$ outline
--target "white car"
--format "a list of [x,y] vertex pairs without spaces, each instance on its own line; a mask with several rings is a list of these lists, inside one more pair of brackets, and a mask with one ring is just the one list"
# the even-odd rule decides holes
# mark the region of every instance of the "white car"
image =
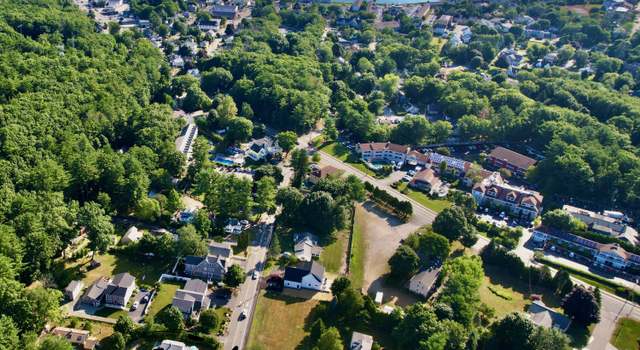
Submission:
[[139,301],[135,301],[132,306],[131,309],[133,311],[137,309],[139,305]]
[[257,271],[254,271],[252,274],[252,279],[254,280],[258,279],[259,275]]

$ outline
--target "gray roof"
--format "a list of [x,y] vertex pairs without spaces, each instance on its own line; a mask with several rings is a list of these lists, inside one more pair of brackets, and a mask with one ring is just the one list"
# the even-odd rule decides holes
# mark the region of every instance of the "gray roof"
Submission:
[[105,277],[101,277],[93,283],[85,292],[82,297],[84,297],[96,300],[102,297],[102,296],[104,292],[107,288],[109,284],[109,280]]
[[82,281],[76,280],[72,280],[65,289],[65,291],[72,292],[73,292],[77,289],[75,288],[82,288],[83,284],[84,285]]
[[207,283],[199,279],[191,279],[187,281],[185,285],[182,289],[185,290],[198,293],[200,294],[204,294],[208,291],[208,287]]
[[221,257],[229,259],[233,254],[233,252],[230,244],[228,243],[211,242],[208,246],[209,255],[212,255]]
[[135,277],[130,274],[126,272],[122,273],[120,273],[114,276],[112,281],[111,284],[116,286],[119,287],[128,288],[134,285],[135,283]]
[[372,336],[365,334],[357,332],[353,332],[351,341],[349,349],[352,350],[371,350],[373,345],[373,340]]
[[324,281],[324,275],[325,269],[321,264],[316,261],[304,261],[296,264],[296,265],[287,267],[285,271],[285,280],[297,282],[301,282],[304,277],[310,274],[312,274],[317,281],[320,282]]
[[528,307],[528,312],[530,316],[532,321],[539,326],[541,326],[549,328],[553,327],[558,329],[564,331],[570,326],[571,320],[567,317],[549,308],[543,303],[539,301],[535,301]]

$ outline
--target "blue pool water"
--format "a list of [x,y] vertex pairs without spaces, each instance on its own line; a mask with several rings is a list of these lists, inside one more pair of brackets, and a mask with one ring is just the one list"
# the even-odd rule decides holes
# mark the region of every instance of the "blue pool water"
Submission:
[[225,166],[233,166],[234,164],[233,160],[232,160],[228,158],[217,155],[214,160],[214,162],[221,164]]

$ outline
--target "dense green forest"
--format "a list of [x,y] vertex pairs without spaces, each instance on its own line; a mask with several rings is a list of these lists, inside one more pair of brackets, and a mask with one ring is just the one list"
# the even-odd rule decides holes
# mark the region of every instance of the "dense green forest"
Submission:
[[[163,55],[146,40],[131,31],[115,36],[95,33],[95,23],[70,2],[49,0],[28,1],[2,0],[0,4],[0,156],[2,164],[0,171],[0,314],[3,335],[15,335],[30,331],[39,331],[47,320],[58,316],[61,293],[45,286],[25,289],[24,285],[36,280],[50,281],[54,257],[79,233],[80,226],[84,226],[92,238],[114,232],[105,214],[127,213],[146,197],[150,188],[163,189],[170,185],[170,179],[180,171],[183,161],[173,144],[180,125],[172,119],[170,106],[159,103],[170,80]],[[95,250],[103,239],[92,239]]]

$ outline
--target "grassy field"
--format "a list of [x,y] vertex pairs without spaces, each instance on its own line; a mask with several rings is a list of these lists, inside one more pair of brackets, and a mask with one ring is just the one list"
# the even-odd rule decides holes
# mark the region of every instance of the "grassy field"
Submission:
[[99,340],[101,340],[109,336],[113,333],[113,325],[106,323],[86,320],[72,317],[64,319],[60,326],[72,328],[76,328],[90,330],[91,335],[95,337]]
[[527,284],[514,278],[510,275],[508,270],[484,265],[485,275],[480,291],[480,295],[481,301],[495,309],[498,318],[515,311],[526,311],[526,308],[531,302],[528,297],[532,294],[542,294],[544,303],[550,307],[558,308],[560,301],[551,291],[534,286],[530,289]]
[[306,320],[311,310],[317,305],[318,301],[314,300],[306,300],[289,297],[276,293],[269,293],[261,292],[257,304],[255,311],[247,348],[249,350],[292,350],[297,348],[298,346],[308,334],[304,328]]
[[330,143],[321,148],[322,151],[338,159],[343,162],[347,163],[357,169],[371,176],[376,176],[376,174],[370,169],[365,166],[349,149],[342,145],[338,143]]
[[612,336],[611,342],[617,349],[622,350],[636,350],[640,349],[640,322],[629,318],[623,318],[618,321],[615,331]]
[[402,183],[402,184],[398,186],[398,190],[407,196],[428,208],[438,213],[452,205],[450,201],[443,199],[433,199],[428,196],[424,193],[419,191],[411,190],[406,183]]
[[128,314],[125,310],[111,308],[103,307],[95,312],[95,316],[106,317],[116,319],[117,319],[121,316],[128,316]]
[[353,238],[351,256],[349,270],[349,278],[356,289],[361,289],[364,281],[364,267],[366,246],[362,230],[362,225],[361,223],[363,219],[359,210],[355,210],[355,215],[353,229]]
[[182,287],[182,283],[172,282],[164,282],[160,284],[159,290],[155,297],[154,297],[148,313],[148,315],[153,317],[164,308],[172,303],[172,300],[175,294],[176,290]]
[[100,263],[99,267],[92,269],[88,269],[91,260],[90,258],[74,262],[65,266],[65,273],[68,274],[70,279],[81,279],[87,287],[100,277],[111,277],[116,274],[123,272],[127,272],[133,275],[136,279],[136,283],[140,286],[151,286],[157,281],[161,274],[169,269],[172,264],[169,262],[163,264],[156,260],[151,260],[139,259],[133,260],[121,254],[115,255],[107,253],[108,254],[98,254],[94,259]]
[[333,241],[327,245],[325,245],[319,259],[327,271],[333,273],[339,273],[341,272],[348,242],[348,230],[342,230],[334,234]]

